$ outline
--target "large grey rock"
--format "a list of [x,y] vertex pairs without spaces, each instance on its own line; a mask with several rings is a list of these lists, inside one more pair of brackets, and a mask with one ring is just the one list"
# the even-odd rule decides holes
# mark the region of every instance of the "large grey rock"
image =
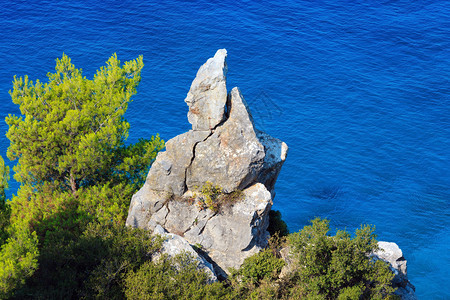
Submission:
[[263,167],[261,171],[258,175],[257,181],[263,183],[272,194],[272,199],[275,196],[274,187],[282,166],[287,156],[288,151],[288,147],[285,143],[278,139],[273,137],[262,131],[256,130],[257,137],[264,148],[265,153]]
[[[185,236],[187,232],[195,228],[201,228],[202,224],[205,224],[210,218],[216,214],[216,213],[210,210],[201,210],[198,206],[193,204],[189,204],[185,199],[180,201],[170,201],[167,207],[170,212],[167,216],[163,218],[159,217],[155,214],[153,220],[152,218],[153,223],[162,225],[165,229],[169,231],[177,234],[181,236]],[[195,244],[197,242],[191,241],[190,242]]]
[[256,181],[263,167],[265,154],[264,147],[260,142],[256,134],[252,117],[249,111],[248,106],[239,89],[235,87],[230,93],[230,108],[229,117],[225,123],[217,128],[210,137],[197,145],[195,152],[195,157],[187,172],[186,184],[188,189],[192,189],[196,186],[201,186],[207,181],[220,185],[227,193],[237,189],[243,189]]
[[160,253],[154,256],[152,259],[154,261],[161,259],[162,255],[166,254],[170,257],[186,253],[197,263],[197,268],[205,272],[208,276],[210,283],[217,281],[217,277],[215,273],[212,265],[208,261],[198,254],[188,242],[184,239],[176,234],[168,233],[159,225],[155,227],[154,232],[164,238],[164,241]]
[[227,51],[223,49],[218,50],[213,58],[208,59],[206,63],[200,67],[185,100],[189,107],[188,118],[193,130],[210,130],[216,127],[219,123],[223,121],[225,114],[225,108],[227,97],[226,80],[227,66],[226,61]]
[[294,272],[298,266],[291,251],[291,247],[289,245],[285,245],[287,246],[282,247],[279,252],[281,257],[285,263],[279,275],[279,278],[284,278],[288,276]]
[[407,262],[403,256],[402,251],[396,243],[390,242],[378,241],[378,245],[380,249],[374,253],[374,256],[387,262],[388,262],[398,275],[402,275],[407,276]]
[[200,142],[204,140],[210,135],[210,131],[190,131],[177,136],[170,140],[166,144],[166,151],[158,153],[157,157],[150,170],[146,181],[151,189],[158,191],[164,191],[179,196],[183,195],[186,190],[186,185],[185,180],[186,174],[186,170],[190,165],[193,159],[195,146]]
[[[244,259],[266,246],[269,236],[267,231],[268,217],[274,194],[274,185],[287,154],[286,144],[256,129],[248,106],[239,89],[234,87],[227,97],[226,90],[226,50],[219,50],[214,57],[208,60],[199,70],[186,99],[189,106],[188,118],[193,130],[177,136],[166,143],[166,151],[159,153],[149,172],[145,184],[132,198],[126,225],[153,230],[161,227],[188,243],[201,245],[204,252],[214,264],[216,271],[225,276],[230,267],[239,268]],[[230,206],[223,206],[220,211],[212,211],[196,204],[199,200],[207,198],[198,191],[208,182],[220,186],[226,194],[238,190],[243,190],[243,199]]]

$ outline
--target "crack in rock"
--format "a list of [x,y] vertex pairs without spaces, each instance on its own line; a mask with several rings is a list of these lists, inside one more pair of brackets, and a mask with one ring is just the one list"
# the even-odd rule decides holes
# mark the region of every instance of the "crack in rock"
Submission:
[[196,142],[193,146],[192,151],[192,156],[189,165],[186,167],[184,177],[184,187],[186,192],[188,190],[187,183],[186,185],[188,173],[192,164],[194,160],[196,155],[195,154],[196,149],[197,145],[207,140],[213,133],[212,130],[209,135],[207,137],[200,141]]

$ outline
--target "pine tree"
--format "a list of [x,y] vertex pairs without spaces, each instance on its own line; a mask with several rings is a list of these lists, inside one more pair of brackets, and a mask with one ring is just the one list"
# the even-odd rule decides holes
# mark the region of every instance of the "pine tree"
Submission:
[[115,54],[107,61],[107,65],[98,70],[93,80],[86,79],[80,69],[76,69],[67,54],[56,60],[55,73],[48,73],[48,83],[42,83],[38,80],[34,83],[26,77],[14,79],[13,89],[10,93],[14,103],[20,105],[21,117],[10,115],[5,119],[9,127],[7,135],[11,142],[7,155],[12,160],[19,160],[14,169],[15,173],[14,178],[20,183],[37,187],[43,184],[48,184],[55,188],[70,189],[74,195],[80,187],[96,183],[114,175],[115,168],[122,162],[118,153],[128,135],[129,124],[123,116],[141,78],[140,74],[143,67],[143,56],[121,65]]
[[[13,102],[19,105],[22,116],[9,115],[6,119],[9,128],[7,135],[11,143],[7,153],[9,159],[18,161],[14,169],[14,178],[22,185],[9,202],[8,237],[0,251],[0,298],[13,295],[18,298],[32,297],[49,299],[56,295],[75,297],[78,285],[86,279],[87,269],[80,267],[83,260],[89,261],[89,253],[79,253],[78,262],[73,263],[71,247],[79,242],[86,228],[94,224],[105,227],[123,228],[131,196],[143,183],[150,166],[157,154],[165,145],[158,135],[149,140],[141,139],[136,144],[124,145],[128,135],[129,123],[124,119],[124,115],[140,81],[143,64],[143,57],[121,64],[115,53],[91,80],[83,76],[81,69],[77,69],[66,54],[56,61],[55,73],[48,73],[48,82],[32,81],[26,77],[14,78],[13,89],[10,93]],[[0,161],[0,200],[4,200],[5,177],[1,167]],[[93,252],[100,250],[95,247],[96,241],[92,241]]]
[[5,165],[3,158],[0,155],[0,246],[3,244],[7,237],[7,232],[6,230],[9,223],[10,212],[10,208],[6,201],[5,191],[8,187],[9,173],[9,167]]

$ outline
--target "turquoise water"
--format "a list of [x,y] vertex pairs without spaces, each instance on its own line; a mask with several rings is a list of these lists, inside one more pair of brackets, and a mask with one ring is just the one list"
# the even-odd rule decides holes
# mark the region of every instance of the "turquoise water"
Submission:
[[[362,223],[375,224],[380,239],[398,243],[408,261],[408,272],[420,299],[449,299],[450,237],[450,162],[450,4],[446,1],[264,1],[258,3],[247,1],[163,1],[159,2],[125,1],[0,1],[0,119],[11,113],[20,113],[8,95],[14,75],[43,79],[54,67],[54,60],[65,52],[88,78],[115,52],[123,62],[143,54],[145,65],[141,85],[126,115],[131,124],[130,143],[157,133],[167,140],[189,129],[186,117],[187,107],[183,101],[199,66],[219,48],[228,49],[228,89],[238,85],[248,101],[258,127],[288,143],[290,151],[276,186],[275,208],[281,211],[292,232],[298,230],[316,216],[331,218],[332,227],[353,230]],[[5,157],[8,141],[3,135],[0,139],[0,154]],[[6,132],[7,125],[0,121],[0,132]],[[18,186],[13,184],[9,194],[14,193]]]

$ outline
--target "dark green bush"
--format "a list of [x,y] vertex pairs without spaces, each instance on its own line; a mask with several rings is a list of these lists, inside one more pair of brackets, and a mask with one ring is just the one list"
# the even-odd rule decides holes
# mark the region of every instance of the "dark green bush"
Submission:
[[234,276],[238,278],[238,280],[245,284],[250,283],[257,285],[264,279],[268,279],[273,280],[277,278],[281,270],[284,265],[284,261],[276,257],[270,249],[265,249],[254,255],[245,259],[244,263],[238,271],[234,273]]
[[86,229],[81,236],[75,239],[58,243],[54,241],[42,248],[39,260],[40,266],[38,271],[28,281],[26,287],[16,292],[17,298],[58,299],[78,299],[83,298],[124,299],[124,275],[131,270],[137,269],[144,263],[151,260],[152,255],[161,247],[161,240],[151,236],[150,232],[139,229],[133,229],[120,225],[112,224],[106,225],[92,223],[88,225]]
[[354,239],[347,231],[338,231],[335,236],[329,236],[329,221],[315,218],[310,226],[305,226],[300,232],[292,234],[287,238],[297,265],[296,270],[286,282],[288,288],[286,292],[292,297],[313,297],[324,299],[380,299],[386,297],[395,292],[390,283],[394,276],[387,264],[381,261],[374,261],[368,256],[373,250],[378,249],[373,227],[366,225],[357,230]]
[[127,275],[125,279],[126,288],[125,293],[127,299],[138,299],[142,300],[161,299],[172,299],[176,300],[181,299],[196,299],[200,300],[207,299],[228,299],[231,291],[219,282],[208,284],[208,275],[201,270],[197,270],[197,263],[187,254],[182,254],[172,258],[161,259],[157,263],[147,262],[142,265],[137,271],[130,271]]

